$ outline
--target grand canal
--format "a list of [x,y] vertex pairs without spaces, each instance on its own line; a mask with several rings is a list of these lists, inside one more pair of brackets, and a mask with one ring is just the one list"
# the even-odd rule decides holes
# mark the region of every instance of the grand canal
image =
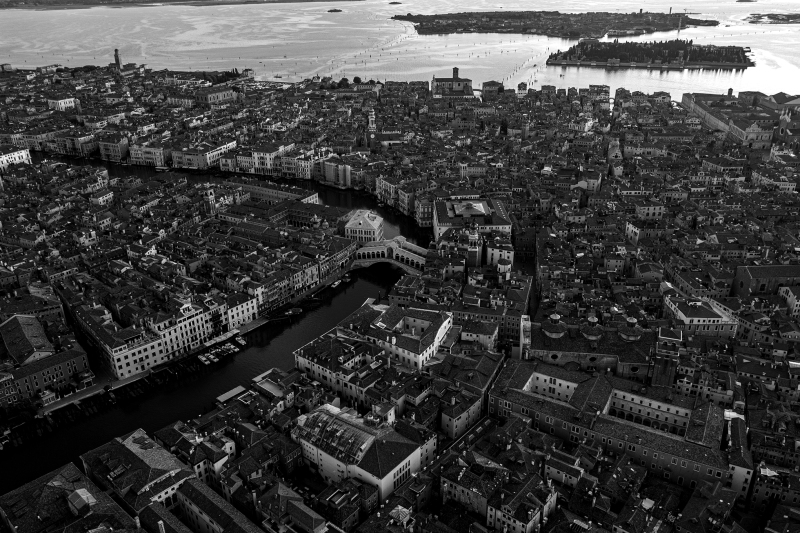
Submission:
[[[399,280],[403,272],[393,267],[381,264],[353,272],[353,280],[334,289],[325,289],[319,302],[301,304],[305,312],[301,317],[266,325],[249,333],[246,337],[249,346],[228,362],[209,372],[191,376],[162,388],[156,388],[131,401],[125,402],[97,415],[57,429],[46,437],[32,440],[19,447],[8,447],[0,453],[2,472],[0,476],[0,494],[68,462],[78,460],[79,455],[112,439],[138,428],[153,432],[174,421],[194,418],[211,409],[216,397],[240,385],[247,386],[253,377],[271,368],[290,369],[293,365],[293,351],[331,328],[347,315],[362,305],[367,298],[383,295]],[[377,208],[374,198],[346,191],[332,190],[314,183],[306,186],[318,190],[323,203],[348,208]],[[392,211],[380,209],[386,218],[386,232],[389,237],[400,234],[426,245],[430,237],[409,218]],[[112,175],[119,172],[134,173],[130,167],[110,168]],[[194,181],[206,178],[192,175]]]

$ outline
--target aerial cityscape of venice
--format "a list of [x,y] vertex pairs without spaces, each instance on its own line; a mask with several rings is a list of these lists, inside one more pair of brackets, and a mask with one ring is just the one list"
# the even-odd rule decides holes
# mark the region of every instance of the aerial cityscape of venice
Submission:
[[611,1],[497,0],[0,0],[0,533],[800,533],[800,5],[797,0]]

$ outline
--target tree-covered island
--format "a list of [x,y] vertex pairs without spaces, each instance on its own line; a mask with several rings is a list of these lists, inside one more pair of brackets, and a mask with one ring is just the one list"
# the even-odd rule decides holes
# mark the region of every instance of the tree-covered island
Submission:
[[504,11],[502,12],[473,12],[427,15],[395,15],[392,19],[413,22],[418,33],[423,35],[461,33],[524,33],[567,38],[600,38],[608,35],[615,36],[638,35],[664,31],[671,31],[689,26],[715,26],[720,23],[714,20],[694,19],[685,14],[644,12],[624,13],[597,12],[581,13],[561,13],[557,11]]

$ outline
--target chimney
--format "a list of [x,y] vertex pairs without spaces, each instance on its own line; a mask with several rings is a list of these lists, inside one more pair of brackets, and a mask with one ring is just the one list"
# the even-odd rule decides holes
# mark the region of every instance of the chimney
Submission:
[[139,516],[137,516],[134,518],[136,526],[136,530],[139,531],[141,530],[141,525]]
[[159,533],[166,533],[165,530],[165,528],[163,520],[159,520],[158,523]]
[[453,79],[456,80],[457,80],[459,76],[458,77],[459,69],[456,67],[454,67],[453,70]]
[[251,494],[252,502],[254,506],[255,509],[258,510],[258,504],[256,492],[255,490],[251,490]]

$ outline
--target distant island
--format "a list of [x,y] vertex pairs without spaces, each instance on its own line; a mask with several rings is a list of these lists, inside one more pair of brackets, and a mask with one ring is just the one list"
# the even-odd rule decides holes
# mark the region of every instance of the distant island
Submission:
[[800,13],[788,14],[769,13],[767,14],[752,14],[745,20],[752,24],[793,24],[800,23]]
[[334,8],[335,9],[329,9],[328,12],[331,13],[339,13],[343,10]]
[[694,45],[692,40],[673,40],[658,42],[601,42],[596,39],[585,39],[563,52],[559,50],[548,58],[547,64],[558,66],[586,66],[624,68],[655,68],[662,69],[713,68],[743,69],[753,65],[747,56],[747,49],[736,46]]
[[606,36],[623,36],[647,34],[662,31],[670,31],[689,26],[716,26],[720,22],[713,20],[695,19],[682,14],[642,12],[626,13],[593,12],[587,13],[561,13],[557,11],[507,11],[502,12],[471,12],[448,14],[424,15],[395,15],[392,19],[412,22],[420,35],[463,33],[523,33],[565,38],[600,38]]

